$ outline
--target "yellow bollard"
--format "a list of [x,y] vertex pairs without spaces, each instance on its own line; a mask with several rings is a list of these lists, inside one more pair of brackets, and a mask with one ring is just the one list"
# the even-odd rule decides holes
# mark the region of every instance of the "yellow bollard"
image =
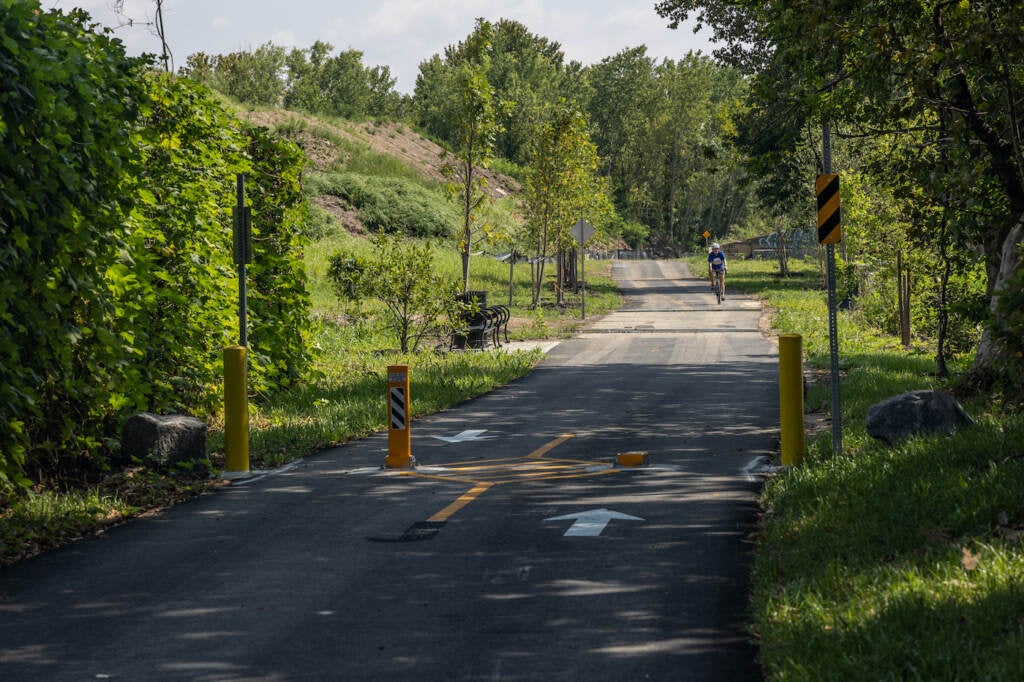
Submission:
[[408,468],[413,466],[414,460],[411,454],[411,405],[409,371],[407,365],[390,365],[387,370],[388,404],[388,454],[385,460],[386,468]]
[[779,386],[781,429],[781,459],[783,465],[800,464],[803,459],[805,444],[803,386],[802,365],[802,337],[798,334],[782,334],[779,338]]
[[231,346],[224,349],[224,397],[226,472],[248,472],[250,468],[249,456],[246,346]]

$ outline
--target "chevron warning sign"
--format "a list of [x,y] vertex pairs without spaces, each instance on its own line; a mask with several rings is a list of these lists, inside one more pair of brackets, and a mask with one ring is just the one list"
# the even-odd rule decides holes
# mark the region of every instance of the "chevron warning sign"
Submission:
[[822,174],[817,177],[816,184],[818,215],[818,236],[820,244],[835,244],[841,242],[841,220],[839,178],[838,174]]

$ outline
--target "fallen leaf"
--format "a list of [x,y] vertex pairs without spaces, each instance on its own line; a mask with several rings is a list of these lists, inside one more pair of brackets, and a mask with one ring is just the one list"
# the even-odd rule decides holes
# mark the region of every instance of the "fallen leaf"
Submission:
[[967,571],[972,571],[976,569],[980,559],[980,555],[972,553],[968,548],[964,547],[962,549],[962,557],[961,561],[963,568]]

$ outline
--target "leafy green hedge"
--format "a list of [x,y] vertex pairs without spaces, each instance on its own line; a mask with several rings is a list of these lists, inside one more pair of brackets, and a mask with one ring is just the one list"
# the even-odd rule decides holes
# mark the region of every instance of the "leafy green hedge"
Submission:
[[418,183],[400,178],[386,178],[370,177],[352,173],[326,174],[311,177],[307,184],[309,191],[318,194],[330,194],[344,199],[358,210],[360,219],[366,227],[373,231],[391,233],[405,233],[420,237],[447,236],[453,234],[458,218],[456,210],[439,192],[433,192]]
[[256,389],[270,390],[299,376],[309,360],[303,344],[309,302],[303,282],[298,175],[302,166],[300,151],[228,116],[203,88],[187,80],[146,74],[147,62],[126,57],[120,42],[91,32],[86,13],[42,12],[36,2],[0,0],[0,181],[0,495],[41,476],[60,475],[106,466],[124,417],[137,410],[185,411],[204,416],[217,408],[223,347],[237,341],[237,279],[231,257],[231,217],[236,173],[249,173],[255,228],[255,260],[251,269],[251,374]]

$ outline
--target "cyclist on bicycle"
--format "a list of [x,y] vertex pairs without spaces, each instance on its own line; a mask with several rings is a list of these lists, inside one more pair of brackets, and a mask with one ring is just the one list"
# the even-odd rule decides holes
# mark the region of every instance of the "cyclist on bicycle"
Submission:
[[715,279],[716,273],[721,273],[722,283],[722,298],[725,299],[725,273],[727,269],[725,252],[721,251],[719,243],[713,243],[710,251],[708,255],[708,272],[712,291],[715,287]]

